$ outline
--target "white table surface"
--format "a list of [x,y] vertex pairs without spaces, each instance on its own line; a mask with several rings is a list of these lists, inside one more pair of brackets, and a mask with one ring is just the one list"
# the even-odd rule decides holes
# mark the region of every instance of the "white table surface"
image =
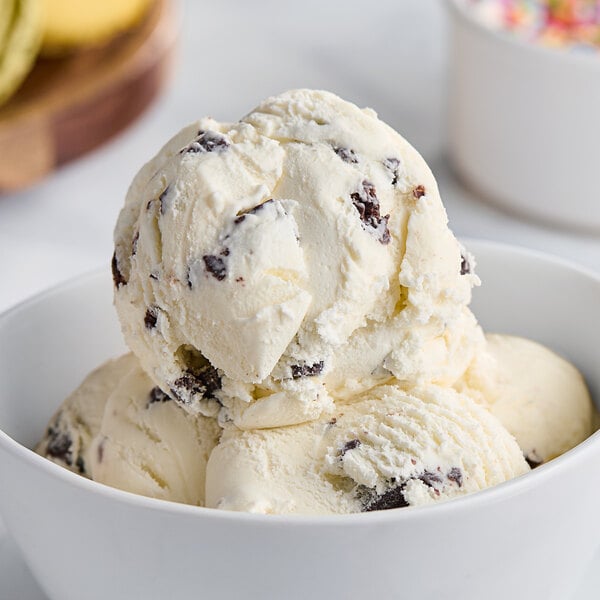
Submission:
[[28,190],[0,197],[0,310],[65,279],[109,263],[112,252],[112,230],[128,184],[136,171],[173,133],[192,120],[207,114],[221,120],[237,120],[264,97],[294,87],[317,87],[331,90],[352,101],[375,108],[381,117],[405,135],[428,159],[437,177],[453,228],[458,235],[495,239],[535,248],[561,255],[600,271],[600,236],[584,236],[523,222],[483,203],[454,179],[444,155],[444,114],[447,31],[443,0],[353,0],[305,0],[295,3],[272,0],[223,0],[217,3],[189,0],[181,5],[182,32],[179,64],[170,88],[142,119],[115,140]]

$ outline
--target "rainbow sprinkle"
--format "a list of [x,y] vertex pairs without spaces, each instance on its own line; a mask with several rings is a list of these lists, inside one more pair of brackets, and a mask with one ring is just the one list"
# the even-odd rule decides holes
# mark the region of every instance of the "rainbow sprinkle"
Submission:
[[600,51],[600,0],[466,0],[467,5],[476,10],[477,14],[489,25],[507,30],[521,37],[551,47],[565,47],[583,50]]

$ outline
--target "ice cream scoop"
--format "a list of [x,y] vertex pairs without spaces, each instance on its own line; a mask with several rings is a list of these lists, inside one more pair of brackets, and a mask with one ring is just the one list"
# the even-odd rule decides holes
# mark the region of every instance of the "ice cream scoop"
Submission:
[[210,457],[207,469],[207,507],[271,514],[318,514],[359,512],[422,505],[456,497],[494,485],[527,472],[529,468],[516,442],[496,417],[467,396],[439,386],[426,386],[407,393],[397,387],[384,385],[368,392],[353,402],[337,405],[335,413],[325,418],[295,426],[249,431],[229,427]]
[[296,90],[267,100],[235,124],[204,119],[178,133],[134,178],[116,226],[113,265],[116,306],[126,341],[156,384],[190,412],[216,415],[245,429],[282,426],[316,419],[337,401],[394,379],[406,386],[428,383],[451,384],[462,375],[484,337],[467,307],[477,278],[472,272],[473,263],[450,231],[435,180],[422,158],[401,136],[379,120],[373,110],[363,110],[327,92]]
[[529,463],[534,466],[554,458],[572,448],[590,435],[593,430],[594,410],[586,384],[581,374],[572,364],[547,348],[533,341],[515,336],[486,334],[486,350],[479,355],[455,387],[474,398],[489,409],[515,437]]
[[218,442],[221,430],[216,421],[199,415],[193,416],[184,411],[155,385],[145,374],[132,354],[128,354],[103,365],[90,374],[63,404],[51,422],[44,438],[37,448],[37,452],[70,469],[101,483],[142,495],[190,504],[204,505],[205,470],[209,454]]
[[120,358],[109,360],[87,375],[80,385],[62,404],[50,421],[43,438],[36,448],[37,452],[62,466],[82,475],[90,477],[90,458],[89,453],[92,441],[99,432],[107,400],[122,379],[137,361],[131,353]]

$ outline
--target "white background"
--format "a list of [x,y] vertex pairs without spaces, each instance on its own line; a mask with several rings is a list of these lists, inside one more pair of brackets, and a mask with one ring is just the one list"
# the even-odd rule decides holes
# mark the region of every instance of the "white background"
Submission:
[[70,165],[32,189],[0,197],[0,311],[53,284],[94,268],[108,265],[112,252],[112,229],[128,185],[135,172],[174,132],[202,115],[210,115],[220,120],[237,120],[264,97],[295,87],[326,88],[360,105],[369,105],[422,151],[437,176],[453,229],[458,235],[502,240],[559,254],[600,271],[600,236],[580,235],[523,222],[484,203],[463,188],[453,177],[444,156],[444,114],[447,68],[446,53],[447,36],[444,0],[305,0],[295,3],[272,0],[225,0],[210,2],[189,0],[180,7],[182,31],[178,65],[171,84],[159,101],[131,128],[99,150]]

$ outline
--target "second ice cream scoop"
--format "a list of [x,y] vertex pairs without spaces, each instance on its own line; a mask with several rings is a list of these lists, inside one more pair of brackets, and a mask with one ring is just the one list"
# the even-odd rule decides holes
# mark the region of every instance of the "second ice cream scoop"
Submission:
[[530,464],[534,466],[552,459],[569,450],[589,436],[593,430],[594,410],[588,389],[582,376],[576,367],[549,349],[531,340],[509,335],[487,334],[485,349],[478,355],[464,375],[456,384],[456,388],[468,394],[490,410],[515,437]]
[[394,386],[380,386],[352,402],[337,405],[335,413],[324,419],[290,427],[250,431],[241,431],[234,427],[228,428],[210,457],[207,469],[207,507],[271,514],[318,514],[359,512],[428,504],[486,488],[530,471],[515,440],[495,417],[468,397],[447,388],[428,386],[407,393]]
[[215,420],[200,415],[190,416],[157,387],[143,371],[133,354],[128,354],[104,364],[90,374],[62,405],[50,423],[45,436],[36,449],[38,453],[69,469],[101,483],[146,496],[197,505],[204,505],[205,469],[209,454],[218,442],[221,430]]

